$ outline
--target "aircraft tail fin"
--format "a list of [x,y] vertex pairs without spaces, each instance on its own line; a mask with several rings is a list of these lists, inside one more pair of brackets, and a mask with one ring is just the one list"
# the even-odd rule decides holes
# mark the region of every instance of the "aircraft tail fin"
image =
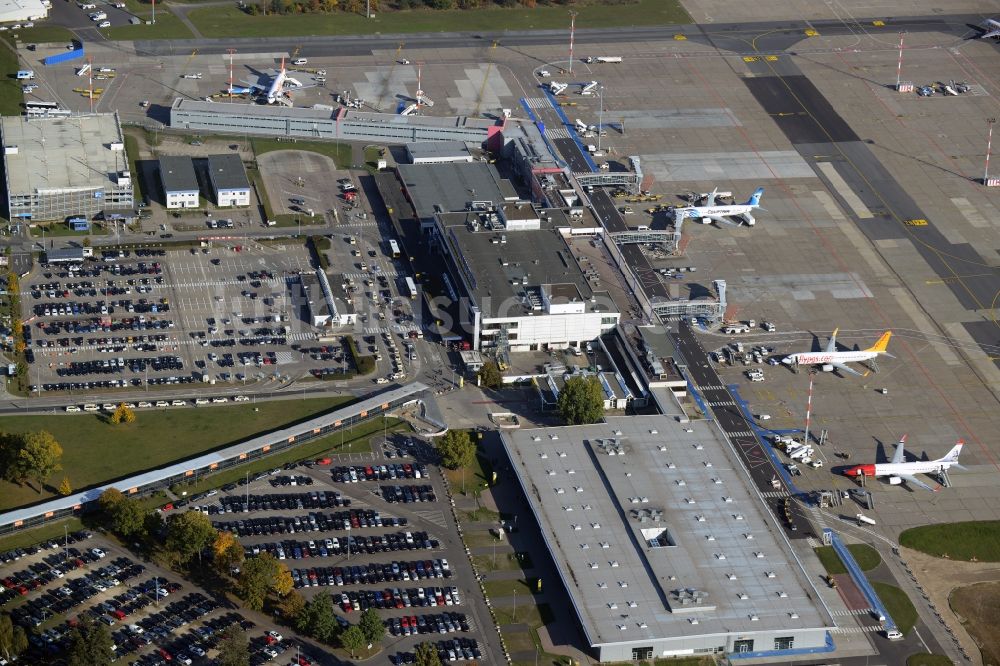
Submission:
[[964,445],[964,441],[960,439],[953,448],[943,457],[938,461],[941,462],[957,463],[959,456]]
[[886,352],[887,346],[892,336],[892,331],[886,331],[876,342],[873,346],[865,350],[867,352],[875,352],[882,353]]
[[762,187],[756,189],[749,199],[745,205],[752,206],[758,206],[761,198],[764,192],[764,188]]

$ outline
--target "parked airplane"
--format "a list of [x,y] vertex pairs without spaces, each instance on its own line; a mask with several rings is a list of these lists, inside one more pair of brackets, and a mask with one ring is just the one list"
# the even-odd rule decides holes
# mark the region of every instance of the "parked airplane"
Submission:
[[940,485],[933,487],[917,479],[914,474],[936,474],[954,467],[958,469],[966,469],[957,462],[964,443],[961,439],[944,457],[931,461],[925,461],[905,462],[905,450],[906,435],[904,435],[897,445],[891,462],[859,465],[844,470],[844,475],[854,478],[861,477],[889,477],[889,485],[899,485],[904,482],[921,487],[934,492],[940,489]]
[[1000,37],[1000,21],[992,19],[987,19],[982,26],[984,30],[983,34],[979,35],[979,39],[993,38]]
[[885,350],[892,335],[892,331],[886,331],[873,346],[865,350],[847,351],[837,351],[836,338],[839,328],[834,331],[826,348],[823,352],[806,352],[793,354],[782,359],[782,363],[792,366],[801,365],[821,365],[824,372],[830,372],[835,368],[840,371],[860,376],[867,376],[867,372],[863,374],[844,364],[869,360],[882,355],[893,357]]
[[730,205],[715,205],[715,195],[711,196],[708,202],[712,205],[702,206],[691,206],[679,207],[675,209],[675,215],[699,219],[704,224],[708,224],[714,221],[719,222],[729,222],[729,218],[738,218],[750,226],[755,225],[755,219],[751,213],[754,209],[759,208],[759,203],[765,188],[757,188],[746,203]]
[[[257,93],[267,104],[273,104],[285,99],[286,93],[293,89],[303,89],[316,86],[313,84],[306,85],[294,78],[288,76],[285,66],[285,61],[282,57],[280,69],[273,75],[262,75],[258,82],[244,81],[250,89],[250,94]],[[264,83],[268,77],[270,82]]]

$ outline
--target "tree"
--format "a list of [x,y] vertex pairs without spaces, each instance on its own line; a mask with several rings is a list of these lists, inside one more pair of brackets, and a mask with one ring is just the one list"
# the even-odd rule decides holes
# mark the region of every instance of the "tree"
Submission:
[[250,609],[258,611],[262,609],[268,593],[273,587],[281,569],[279,561],[269,553],[263,553],[258,556],[244,561],[238,581],[238,594]]
[[364,634],[357,625],[352,625],[343,631],[340,636],[340,642],[345,649],[349,650],[353,658],[359,650],[367,645],[367,641]]
[[114,656],[112,649],[113,641],[108,626],[85,619],[81,620],[78,626],[70,633],[68,655],[68,666],[108,666],[112,663]]
[[90,247],[92,243],[90,237],[88,236],[83,239],[82,244],[83,247]]
[[568,424],[572,425],[596,423],[603,418],[604,410],[603,391],[597,378],[593,375],[585,377],[572,377],[566,381],[563,388],[558,397],[558,408],[561,416]]
[[214,561],[218,570],[222,572],[227,572],[241,564],[245,557],[243,548],[238,540],[231,532],[221,530],[218,534],[212,546]]
[[248,639],[246,633],[237,625],[232,625],[223,632],[219,647],[218,663],[222,666],[249,666],[250,656]]
[[24,434],[21,438],[21,445],[16,457],[14,475],[22,482],[29,479],[38,482],[38,492],[41,493],[43,485],[50,476],[61,469],[60,461],[63,453],[63,449],[51,434],[46,431],[38,431]]
[[339,625],[334,612],[334,606],[332,598],[328,592],[324,591],[316,595],[313,599],[306,603],[304,607],[297,617],[295,623],[296,628],[300,631],[326,643],[332,643],[337,636]]
[[290,571],[286,565],[279,563],[278,569],[274,577],[272,584],[272,588],[279,597],[283,597],[289,594],[294,588],[294,581]]
[[499,388],[502,384],[502,374],[497,364],[492,361],[486,361],[483,365],[478,374],[481,385],[486,388],[495,389]]
[[101,509],[108,514],[112,513],[113,509],[121,502],[125,500],[125,496],[117,488],[111,487],[101,493],[98,499],[98,504]]
[[196,554],[200,555],[202,551],[213,543],[217,536],[217,532],[208,517],[198,511],[189,511],[171,517],[167,525],[168,529],[166,543],[166,547],[177,554],[182,562],[187,562]]
[[134,422],[136,418],[134,410],[129,407],[126,403],[121,402],[112,414],[109,419],[112,424],[124,423],[129,424]]
[[59,486],[58,490],[59,494],[63,496],[69,496],[72,492],[72,486],[70,481],[68,477],[64,476],[62,481]]
[[451,469],[457,469],[461,467],[470,465],[474,460],[476,448],[468,432],[463,430],[449,430],[444,436],[439,439],[436,446],[443,465]]
[[115,488],[109,488],[102,493],[98,499],[98,503],[100,507],[108,517],[108,523],[113,532],[126,539],[135,535],[147,532],[147,512],[140,506],[138,502],[127,497]]
[[441,666],[441,662],[436,649],[431,643],[424,642],[417,645],[415,649],[415,662],[416,666]]
[[288,623],[295,623],[303,612],[306,606],[306,602],[303,596],[298,591],[293,589],[289,594],[282,598],[279,606],[282,614]]
[[378,614],[372,607],[363,612],[360,618],[358,626],[364,635],[368,643],[373,644],[379,643],[385,635],[385,626]]
[[18,625],[14,625],[9,615],[4,614],[0,616],[0,655],[8,661],[12,661],[27,649],[28,641],[26,634],[23,628]]

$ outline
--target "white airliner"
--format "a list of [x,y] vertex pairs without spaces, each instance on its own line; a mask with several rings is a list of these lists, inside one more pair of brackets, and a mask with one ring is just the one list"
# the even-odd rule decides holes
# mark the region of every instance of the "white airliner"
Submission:
[[[251,94],[258,93],[266,103],[271,104],[284,100],[287,92],[292,89],[303,89],[316,86],[315,84],[305,85],[297,79],[288,76],[285,66],[285,61],[282,57],[280,69],[272,77],[269,84],[265,84],[260,80],[256,82],[245,81]],[[236,94],[236,88],[232,91]]]
[[717,197],[715,192],[707,198],[711,205],[703,206],[693,206],[679,207],[675,209],[675,215],[699,219],[704,225],[713,222],[728,222],[730,218],[739,218],[749,226],[753,226],[756,223],[751,211],[759,207],[760,200],[764,192],[764,188],[757,188],[746,203],[729,205],[714,205]]
[[863,374],[847,366],[846,363],[865,361],[883,355],[893,358],[886,350],[889,341],[892,335],[892,331],[886,331],[872,347],[863,350],[849,351],[837,351],[836,338],[839,328],[833,332],[825,350],[821,352],[803,352],[790,355],[782,359],[782,363],[790,366],[803,365],[821,365],[824,372],[830,372],[834,369],[859,376],[867,376],[867,372]]
[[978,37],[981,39],[1000,37],[1000,21],[992,19],[986,19],[982,27],[985,29],[985,32]]
[[931,461],[925,461],[905,462],[905,450],[906,435],[904,435],[897,445],[891,462],[859,465],[844,470],[844,475],[854,478],[861,477],[889,477],[889,485],[899,485],[904,482],[936,492],[940,489],[940,485],[935,488],[915,478],[914,474],[937,474],[950,468],[965,469],[958,461],[964,442],[960,439],[953,448],[942,458]]

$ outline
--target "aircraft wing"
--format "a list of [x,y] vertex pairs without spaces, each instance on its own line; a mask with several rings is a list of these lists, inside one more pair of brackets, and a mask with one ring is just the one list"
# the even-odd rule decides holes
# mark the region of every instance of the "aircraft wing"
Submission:
[[[901,479],[905,481],[909,484],[921,487],[932,492],[936,492],[939,490],[940,486],[936,488],[929,485],[919,480],[912,475],[898,474],[897,476]],[[901,446],[900,449],[896,449],[901,451]]]
[[905,445],[904,441],[900,441],[897,445],[893,456],[891,462],[892,464],[896,464],[905,462]]
[[314,83],[304,84],[296,78],[286,77],[285,81],[285,85],[282,87],[286,90],[297,90],[315,87],[319,84]]
[[993,38],[1000,36],[1000,29],[993,29],[986,32],[980,36],[980,39],[984,39]]
[[834,362],[830,364],[839,371],[851,374],[862,377],[866,375],[859,372],[842,363]]
[[832,334],[825,350],[826,353],[832,353],[836,351],[836,338],[839,328],[832,333]]

